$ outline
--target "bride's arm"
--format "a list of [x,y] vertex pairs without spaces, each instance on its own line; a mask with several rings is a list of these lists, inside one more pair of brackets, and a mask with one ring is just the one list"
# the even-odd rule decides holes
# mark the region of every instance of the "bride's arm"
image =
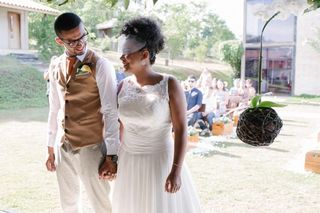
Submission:
[[187,140],[187,130],[186,107],[186,103],[185,96],[181,87],[178,81],[174,78],[170,76],[168,84],[169,101],[171,117],[174,133],[174,154],[171,172],[170,173],[167,179],[165,189],[166,187],[166,191],[173,193],[179,190],[181,185],[181,180],[180,176],[181,170],[183,163],[186,150]]

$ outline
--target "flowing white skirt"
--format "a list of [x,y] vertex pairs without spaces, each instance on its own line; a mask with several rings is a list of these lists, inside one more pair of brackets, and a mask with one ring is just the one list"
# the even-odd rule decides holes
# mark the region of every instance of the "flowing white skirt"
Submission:
[[117,177],[115,181],[115,185],[112,205],[113,213],[201,213],[199,201],[186,165],[183,166],[181,174],[181,179],[182,183],[181,188],[176,194],[167,193],[165,190],[165,182],[172,166],[172,152],[165,151],[151,154],[141,153],[131,153],[121,148],[119,155],[119,160]]

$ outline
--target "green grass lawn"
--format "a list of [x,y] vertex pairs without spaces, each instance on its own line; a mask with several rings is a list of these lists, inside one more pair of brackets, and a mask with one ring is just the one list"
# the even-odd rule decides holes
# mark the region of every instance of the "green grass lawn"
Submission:
[[[317,212],[320,207],[319,197],[320,193],[320,175],[303,171],[304,152],[315,148],[309,145],[315,140],[315,130],[319,130],[320,126],[317,122],[320,118],[320,110],[317,106],[299,105],[290,105],[285,108],[281,108],[278,112],[284,123],[283,129],[274,143],[268,147],[251,147],[236,139],[225,138],[221,140],[211,139],[214,150],[200,156],[189,153],[185,158],[188,165],[200,198],[205,213],[216,212],[220,213],[231,212],[241,213],[254,212],[297,212],[310,213]],[[48,108],[32,108],[30,109],[0,110],[0,178],[0,210],[7,210],[18,213],[60,213],[58,190],[55,174],[47,172],[44,165],[46,153],[46,124]],[[84,212],[88,213],[92,212],[84,197],[85,208]]]
[[308,103],[312,104],[312,103],[316,104],[320,104],[320,96],[305,94],[301,94],[303,95],[288,97],[286,98],[286,102],[291,103]]
[[[288,107],[276,109],[283,120],[284,126],[275,142],[269,147],[251,147],[236,139],[226,138],[218,142],[212,139],[213,151],[200,156],[189,153],[186,158],[205,213],[219,212],[223,213],[228,212],[297,212],[310,213],[317,212],[320,208],[320,176],[303,170],[304,156],[305,152],[312,149],[320,149],[320,144],[316,144],[316,134],[320,129],[320,110],[318,106],[305,104],[295,105],[289,103]],[[32,67],[20,64],[11,57],[0,57],[0,177],[0,210],[8,210],[18,213],[60,213],[58,190],[55,174],[46,171],[44,164],[46,154],[47,115],[48,111],[47,100],[45,95],[46,83],[42,78],[42,74]],[[200,71],[192,68],[188,69],[174,66],[162,71],[163,66],[157,66],[161,72],[171,73],[182,79],[189,74]],[[305,95],[301,97],[288,97],[294,104],[302,100],[319,101],[319,96],[313,97]],[[91,213],[90,208],[85,201],[85,213]],[[225,72],[221,71],[222,77]]]
[[28,107],[42,107],[47,105],[46,90],[46,83],[43,78],[42,74],[36,69],[31,66],[22,64],[15,59],[11,57],[5,57],[1,56],[0,59],[0,109],[16,109]]

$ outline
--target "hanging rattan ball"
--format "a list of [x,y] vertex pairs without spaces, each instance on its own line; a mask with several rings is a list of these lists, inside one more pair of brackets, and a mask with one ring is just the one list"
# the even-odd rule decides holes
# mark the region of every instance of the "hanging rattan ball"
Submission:
[[276,138],[280,131],[282,126],[282,121],[276,112],[276,111],[271,108],[264,108],[257,107],[253,108],[249,108],[240,114],[239,120],[237,126],[236,132],[239,139],[245,143],[255,146],[267,146],[273,143],[274,139]]

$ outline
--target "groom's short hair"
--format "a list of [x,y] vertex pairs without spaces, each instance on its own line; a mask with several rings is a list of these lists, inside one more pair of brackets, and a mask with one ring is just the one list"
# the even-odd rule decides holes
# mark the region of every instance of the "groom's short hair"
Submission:
[[54,29],[57,36],[63,31],[67,31],[75,28],[79,26],[82,22],[81,18],[77,15],[73,13],[69,12],[67,12],[58,16],[54,23]]

